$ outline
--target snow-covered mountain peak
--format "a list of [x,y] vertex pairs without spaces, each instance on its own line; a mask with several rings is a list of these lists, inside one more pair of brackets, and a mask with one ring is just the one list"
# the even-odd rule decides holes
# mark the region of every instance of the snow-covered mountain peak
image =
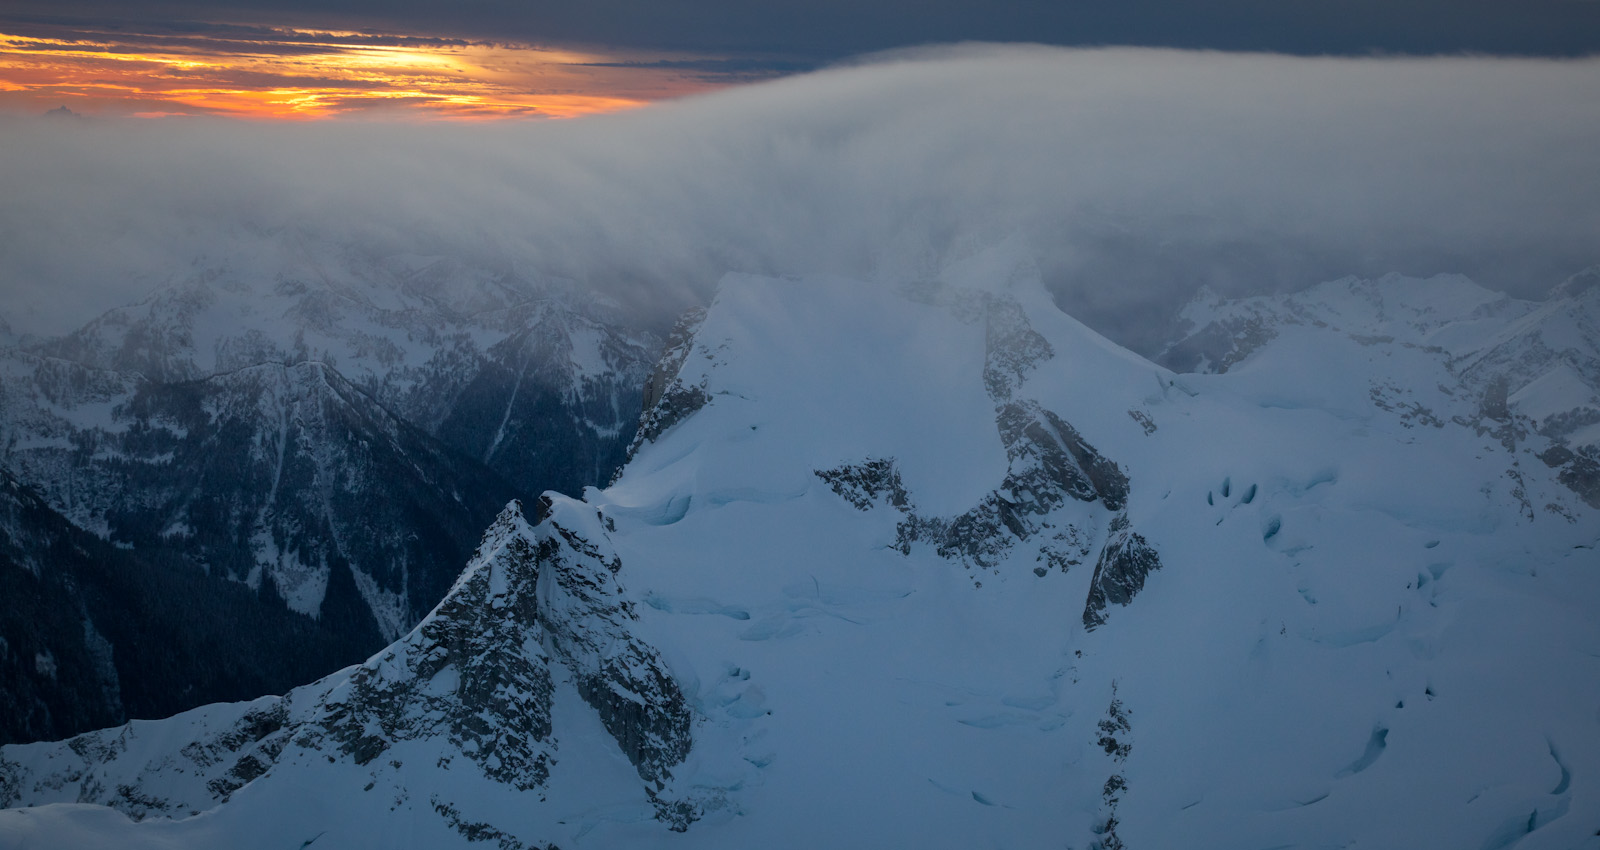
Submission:
[[[820,277],[791,280],[730,276],[704,314],[686,317],[657,370],[634,455],[614,484],[574,499],[546,492],[532,524],[514,507],[500,514],[455,590],[423,624],[372,661],[277,703],[224,707],[59,744],[5,748],[0,793],[14,803],[158,801],[140,826],[91,820],[90,809],[56,806],[0,815],[0,837],[47,824],[92,841],[283,846],[314,839],[348,847],[395,843],[369,826],[402,823],[415,843],[582,847],[919,846],[1580,846],[1600,815],[1600,782],[1580,766],[1600,762],[1597,679],[1577,675],[1600,651],[1594,620],[1600,514],[1565,477],[1582,471],[1580,454],[1552,463],[1509,408],[1454,374],[1451,352],[1258,305],[1275,332],[1223,373],[1175,374],[1114,347],[1058,311],[1021,277],[958,302],[922,295],[933,290]],[[1315,307],[1425,335],[1484,318],[1467,302],[1423,310],[1427,285],[1372,305],[1364,287],[1339,283]],[[184,752],[215,753],[221,741],[241,742],[209,767],[189,768]],[[204,777],[225,774],[224,796],[182,797]],[[293,824],[269,819],[298,804]],[[1438,315],[1468,316],[1428,330]]]
[[1009,242],[974,257],[936,282],[895,287],[829,277],[782,279],[739,275],[726,278],[709,308],[678,332],[648,405],[632,461],[610,496],[622,505],[639,500],[647,478],[689,488],[680,496],[698,504],[724,501],[759,477],[782,493],[798,493],[813,485],[813,472],[870,457],[894,457],[903,483],[933,511],[960,512],[979,500],[1007,473],[1007,451],[995,414],[1008,403],[1033,397],[1033,387],[1089,393],[1105,400],[1105,420],[1126,419],[1127,409],[1163,392],[1166,371],[1118,347],[1057,309],[1040,282],[1035,265],[1017,244]]
[[532,548],[537,545],[538,537],[524,515],[520,501],[513,500],[506,506],[485,531],[481,542],[467,565],[439,605],[413,628],[411,636],[461,606],[451,600],[466,592],[469,585],[483,585],[487,590],[483,616],[533,603],[537,580],[536,571],[530,565]]
[[[1003,560],[1026,557],[1038,575],[1087,563],[1096,571],[1095,587],[1082,602],[1084,620],[1103,623],[1107,604],[1127,604],[1160,561],[1129,519],[1129,474],[1103,446],[1132,447],[1144,427],[1133,414],[1168,393],[1169,373],[1114,345],[1056,309],[1023,248],[1006,242],[931,285],[883,286],[833,278],[781,279],[730,276],[705,314],[694,318],[668,359],[676,370],[645,420],[632,462],[610,490],[590,496],[607,516],[666,525],[723,512],[738,503],[783,505],[825,493],[866,511],[875,503],[893,506],[886,545],[905,553],[924,547],[971,570],[975,584],[994,579]],[[1068,398],[1078,399],[1071,419],[1052,410]]]

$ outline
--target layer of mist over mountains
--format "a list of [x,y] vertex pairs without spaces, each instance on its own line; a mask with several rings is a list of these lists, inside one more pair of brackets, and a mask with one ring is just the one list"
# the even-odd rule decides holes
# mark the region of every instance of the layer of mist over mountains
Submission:
[[843,273],[865,278],[917,276],[1016,231],[1027,236],[1061,305],[1109,336],[1147,353],[1159,346],[1172,313],[1203,283],[1229,295],[1293,290],[1346,275],[1462,273],[1484,285],[1531,298],[1594,262],[1600,112],[1592,99],[1595,62],[1456,58],[1322,59],[1125,49],[1077,50],[980,45],[886,54],[851,66],[582,122],[500,126],[275,126],[198,121],[56,122],[11,118],[1,127],[8,155],[1,164],[4,316],[19,332],[60,333],[200,266],[257,258],[271,266],[288,231],[368,253],[438,255],[509,272],[564,277],[607,293],[663,330],[690,304],[704,302],[722,273]]
[[973,45],[884,55],[799,77],[565,124],[271,126],[200,121],[0,120],[0,664],[0,846],[361,846],[642,847],[883,844],[1051,846],[1584,846],[1600,817],[1594,662],[1600,519],[1600,119],[1595,60],[1347,59]]

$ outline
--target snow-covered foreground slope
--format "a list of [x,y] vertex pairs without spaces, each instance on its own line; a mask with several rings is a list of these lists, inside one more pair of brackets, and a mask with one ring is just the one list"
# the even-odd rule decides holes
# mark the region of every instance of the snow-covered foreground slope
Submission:
[[732,278],[668,348],[631,461],[609,489],[546,498],[534,516],[503,513],[449,597],[409,635],[370,661],[278,699],[218,706],[55,743],[0,749],[0,799],[17,809],[0,813],[0,844],[24,847],[431,847],[493,842],[502,847],[1596,847],[1600,818],[1600,515],[1535,454],[1548,444],[1504,437],[1509,420],[1460,378],[1448,352],[1310,324],[1283,327],[1222,374],[1175,374],[1119,349],[1054,308],[1020,248],[1008,244],[946,271],[941,280],[888,288],[845,280]]

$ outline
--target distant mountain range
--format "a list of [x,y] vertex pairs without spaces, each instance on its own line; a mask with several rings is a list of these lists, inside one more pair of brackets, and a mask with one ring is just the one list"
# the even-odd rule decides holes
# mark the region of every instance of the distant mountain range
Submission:
[[[610,479],[632,437],[643,384],[661,345],[654,335],[622,319],[622,310],[572,284],[463,265],[447,258],[373,257],[288,234],[278,255],[202,263],[137,304],[113,309],[64,338],[13,341],[0,351],[0,461],[20,514],[57,517],[26,524],[49,532],[13,538],[16,566],[0,575],[11,599],[57,593],[57,610],[3,621],[7,646],[56,645],[103,656],[98,680],[67,686],[59,670],[25,652],[0,652],[0,671],[23,686],[12,692],[25,708],[0,719],[0,741],[59,737],[133,717],[159,717],[206,702],[276,693],[362,659],[408,631],[447,591],[485,526],[509,499],[555,488],[574,491]],[[106,607],[94,599],[110,587],[83,574],[69,580],[45,546],[94,547],[100,576],[135,572],[185,587],[185,606]],[[258,606],[251,629],[184,611],[238,610]],[[159,652],[146,635],[166,635],[189,650]],[[146,688],[149,681],[182,682],[182,687]]]

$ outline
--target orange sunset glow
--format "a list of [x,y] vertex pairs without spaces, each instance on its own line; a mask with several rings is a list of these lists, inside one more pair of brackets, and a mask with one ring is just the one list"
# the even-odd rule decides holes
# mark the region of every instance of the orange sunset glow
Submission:
[[656,56],[621,56],[533,46],[430,38],[251,27],[216,35],[143,35],[76,31],[60,35],[19,35],[0,32],[0,108],[42,112],[62,105],[77,113],[147,116],[210,115],[260,119],[320,119],[347,116],[407,117],[466,120],[517,117],[565,118],[624,109],[726,85],[706,74],[683,70],[686,63]]

